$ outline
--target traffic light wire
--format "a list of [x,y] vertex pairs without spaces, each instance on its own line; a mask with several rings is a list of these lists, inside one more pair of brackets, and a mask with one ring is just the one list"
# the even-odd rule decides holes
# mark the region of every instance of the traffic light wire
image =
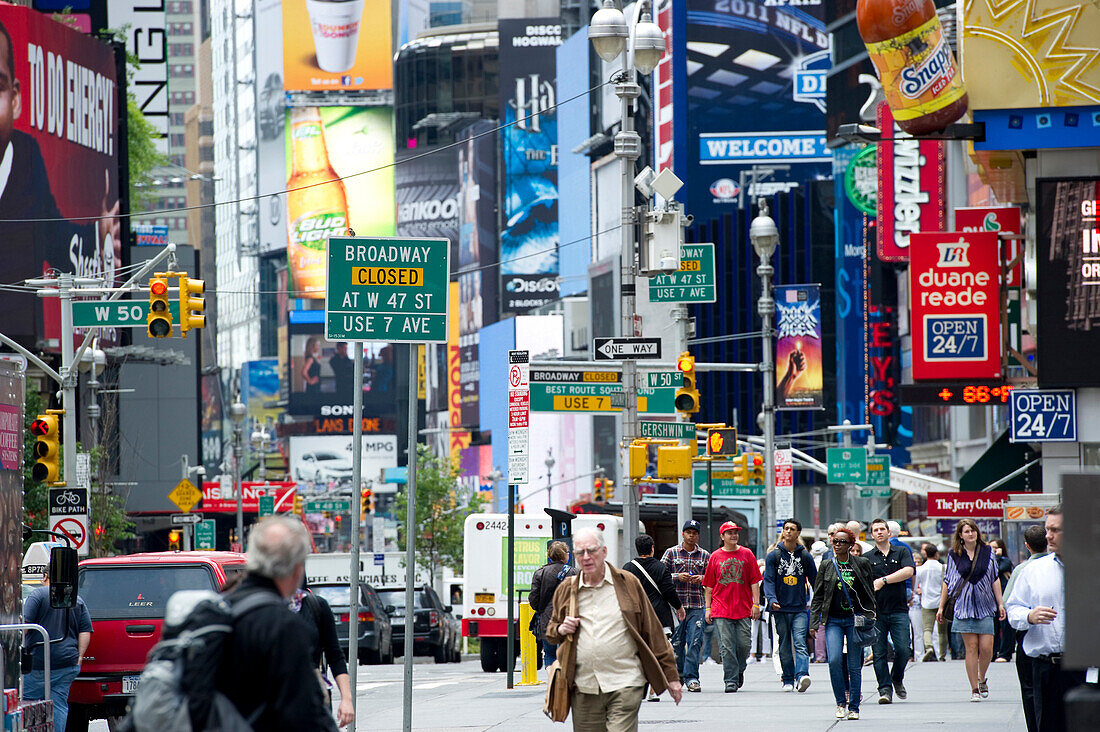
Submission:
[[169,209],[160,209],[105,216],[100,216],[0,219],[0,223],[44,223],[53,222],[98,221],[103,219],[126,218],[132,219],[160,215],[176,215],[182,212],[233,205],[248,202],[256,202],[272,197],[326,185],[389,169],[455,148],[486,136],[492,135],[576,100],[587,97],[594,92],[612,83],[611,79],[580,93],[523,117],[455,142],[399,160],[366,170],[337,177],[332,180],[227,200]]

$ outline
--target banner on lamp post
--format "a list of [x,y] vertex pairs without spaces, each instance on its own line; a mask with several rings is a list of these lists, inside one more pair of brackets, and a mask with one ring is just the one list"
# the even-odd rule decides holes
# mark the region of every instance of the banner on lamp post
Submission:
[[776,362],[776,409],[823,409],[823,385],[820,286],[816,284],[778,286],[774,288],[777,320]]

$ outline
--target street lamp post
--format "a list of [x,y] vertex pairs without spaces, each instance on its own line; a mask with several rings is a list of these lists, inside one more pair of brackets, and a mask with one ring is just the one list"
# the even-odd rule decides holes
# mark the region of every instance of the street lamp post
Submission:
[[764,525],[760,543],[762,547],[770,543],[776,521],[775,510],[775,368],[772,350],[772,332],[775,307],[772,290],[772,276],[774,271],[770,261],[780,239],[775,221],[770,217],[766,200],[759,199],[759,215],[751,221],[749,235],[752,245],[760,260],[756,272],[761,281],[761,292],[758,302],[758,310],[762,323],[761,345],[762,349],[761,369],[763,381],[761,427],[764,433],[765,447],[765,492]]
[[548,448],[547,456],[544,460],[547,470],[547,506],[552,507],[551,495],[553,482],[552,477],[552,470],[556,462],[552,454],[552,448]]
[[[614,139],[614,153],[620,159],[621,177],[621,335],[635,336],[635,228],[636,218],[633,186],[635,162],[641,153],[641,136],[634,130],[632,112],[633,103],[642,93],[636,78],[636,70],[645,75],[651,74],[664,54],[665,44],[663,33],[652,20],[646,0],[639,0],[635,5],[632,22],[628,28],[624,14],[614,4],[613,0],[604,0],[604,6],[591,17],[588,33],[595,51],[608,64],[623,55],[623,66],[614,89],[621,106],[621,126]],[[621,453],[637,433],[637,368],[635,360],[625,359],[622,368],[622,380],[625,402],[622,412],[622,434]],[[622,470],[620,477],[623,488],[623,535],[624,555],[629,555],[633,548],[639,519],[638,496],[627,470]]]
[[241,478],[241,463],[243,452],[242,439],[243,423],[247,414],[247,407],[240,401],[239,394],[237,399],[230,407],[230,417],[234,427],[234,479],[236,499],[236,523],[237,539],[242,551],[244,550],[243,524],[243,504]]

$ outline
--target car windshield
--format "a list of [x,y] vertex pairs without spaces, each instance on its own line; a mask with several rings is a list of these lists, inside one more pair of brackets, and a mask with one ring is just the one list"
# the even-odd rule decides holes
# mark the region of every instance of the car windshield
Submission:
[[314,594],[323,598],[328,602],[330,606],[341,606],[346,607],[350,605],[350,586],[328,585],[326,586],[313,586],[310,588]]
[[149,567],[120,566],[116,567],[89,567],[80,572],[78,594],[84,601],[93,620],[110,619],[160,619],[164,617],[166,601],[174,593],[181,590],[216,590],[215,581],[209,570],[201,566],[165,566]]
[[[393,590],[379,590],[378,594],[383,605],[393,605],[396,609],[396,613],[404,612],[406,593],[404,589],[395,589]],[[422,591],[416,591],[414,594],[415,602],[414,607],[419,609],[430,608],[426,593]]]
[[332,453],[318,453],[315,455],[315,459],[321,461],[328,461],[343,460],[342,456]]

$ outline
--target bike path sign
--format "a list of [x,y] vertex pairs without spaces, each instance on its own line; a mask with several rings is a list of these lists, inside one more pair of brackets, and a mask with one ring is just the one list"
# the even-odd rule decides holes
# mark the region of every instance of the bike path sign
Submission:
[[88,493],[86,489],[65,487],[67,488],[49,488],[49,514],[53,516],[82,515],[88,514]]

